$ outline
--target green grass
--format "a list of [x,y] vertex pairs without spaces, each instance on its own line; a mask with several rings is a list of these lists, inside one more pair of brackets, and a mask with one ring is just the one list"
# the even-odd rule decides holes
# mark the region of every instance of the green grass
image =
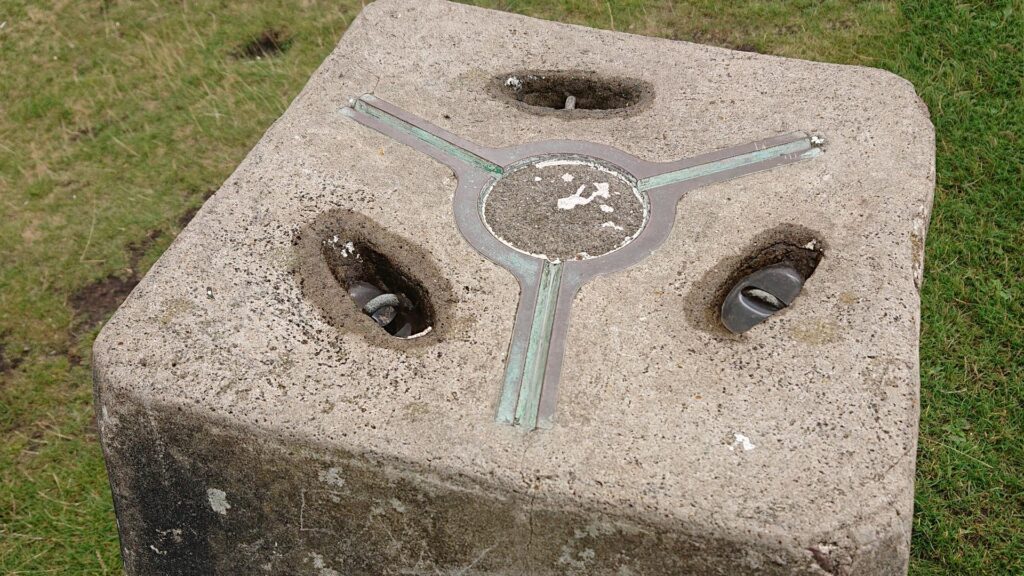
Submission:
[[[102,1],[34,3],[5,0],[0,11],[0,163],[0,525],[0,574],[101,574],[121,572],[112,505],[93,425],[88,350],[98,328],[82,318],[104,315],[107,299],[76,315],[85,294],[102,295],[95,287],[138,277],[180,231],[181,217],[215,190],[299,90],[360,8],[359,1],[145,3]],[[912,575],[1024,574],[1024,362],[1024,72],[1024,5],[1022,1],[885,3],[795,0],[722,3],[709,1],[490,0],[477,4],[563,21],[804,58],[884,67],[910,79],[930,108],[937,131],[937,192],[928,241],[921,352],[922,404]],[[235,58],[238,48],[271,27],[290,39],[286,52],[257,60]]]

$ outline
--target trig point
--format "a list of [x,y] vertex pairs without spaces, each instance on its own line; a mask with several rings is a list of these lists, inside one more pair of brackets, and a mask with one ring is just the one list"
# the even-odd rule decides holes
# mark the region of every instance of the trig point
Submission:
[[900,575],[906,572],[910,543],[918,411],[919,288],[934,181],[934,138],[927,111],[908,82],[881,70],[800,61],[553,23],[435,0],[379,0],[366,8],[295,101],[158,262],[98,336],[94,351],[97,408],[128,576],[213,574],[408,575]]

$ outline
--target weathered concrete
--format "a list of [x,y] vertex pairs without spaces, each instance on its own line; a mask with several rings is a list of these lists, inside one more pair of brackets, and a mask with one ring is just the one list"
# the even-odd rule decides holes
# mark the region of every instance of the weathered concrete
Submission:
[[[909,550],[918,409],[919,282],[934,179],[932,126],[910,83],[883,71],[784,59],[550,23],[432,0],[382,0],[367,7],[301,94],[153,268],[103,330],[93,348],[98,418],[115,497],[127,574],[531,574],[837,574],[904,574]],[[584,285],[573,306],[555,427],[529,433],[493,421],[519,290],[510,273],[481,257],[459,234],[452,216],[453,174],[448,168],[338,113],[351,97],[370,92],[478,144],[498,147],[556,138],[609,144],[648,161],[668,161],[796,130],[825,135],[825,152],[815,159],[696,190],[682,198],[670,238],[642,263]],[[345,302],[345,288],[330,284],[349,239],[377,251],[421,283],[433,308],[433,332],[413,340],[394,339]],[[716,322],[713,309],[726,281],[757,259],[812,241],[825,255],[794,305],[741,337],[730,336]],[[494,80],[521,69],[587,71],[586,77],[639,81],[635,94],[594,100],[636,104],[616,111],[530,109],[548,100],[507,101]]]

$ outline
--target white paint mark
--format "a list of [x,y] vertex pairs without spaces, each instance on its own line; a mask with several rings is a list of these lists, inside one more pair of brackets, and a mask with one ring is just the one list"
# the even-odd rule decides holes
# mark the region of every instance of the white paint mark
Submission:
[[805,245],[804,246],[805,249],[811,250],[815,250],[817,245],[817,241],[813,239]]
[[320,481],[339,488],[345,486],[345,480],[341,477],[339,468],[333,467],[319,472],[318,477]]
[[755,449],[756,445],[751,442],[750,438],[741,433],[734,433],[734,442],[729,447],[730,450],[734,450],[738,447],[742,448],[743,451],[749,451]]
[[589,164],[578,160],[553,159],[539,162],[533,165],[537,168],[541,169],[550,167],[555,166],[574,165],[578,165]]
[[160,555],[166,555],[168,551],[162,551],[157,548],[153,545],[148,546],[156,553]]
[[573,175],[569,173],[565,173],[562,177],[562,180],[566,182],[570,182],[574,179]]
[[174,529],[164,530],[157,530],[157,532],[161,537],[166,538],[169,534],[173,541],[180,544],[183,540],[182,531],[179,527]]
[[535,182],[540,182],[542,179],[543,178],[539,176],[535,176],[534,179]]
[[603,228],[612,228],[621,231],[625,229],[620,225],[618,225],[610,221],[607,221],[601,224],[602,229]]
[[340,573],[326,566],[323,558],[320,554],[312,553],[310,555],[312,559],[314,568],[319,569],[319,576],[340,576]]
[[614,208],[613,207],[606,204],[601,204],[599,207],[601,211],[606,213],[610,213],[614,212]]
[[[635,184],[620,173],[597,163],[575,159],[564,159],[554,158],[533,164],[534,167],[541,168],[571,165],[586,166],[611,175],[618,179],[628,186],[633,194],[643,207],[643,222],[632,235],[625,237],[616,249],[628,244],[641,234],[649,218],[649,205],[644,195],[640,193]],[[485,218],[484,223],[488,231],[506,245],[519,252],[554,263],[560,263],[561,259],[549,257],[545,254],[527,251],[515,246],[496,232]],[[587,259],[595,257],[583,252],[579,252],[574,260]],[[486,207],[487,200],[485,196],[484,202]],[[616,196],[621,192],[615,191]]]
[[222,515],[227,515],[227,510],[231,508],[231,507],[227,500],[225,492],[219,489],[213,488],[209,488],[207,492],[209,503],[212,509],[216,512]]
[[810,142],[815,145],[821,145],[825,143],[825,139],[823,137],[816,135],[812,135],[810,138]]
[[609,183],[603,182],[601,183],[594,183],[595,191],[587,197],[582,196],[587,185],[581,185],[574,194],[564,198],[559,198],[557,202],[558,208],[564,210],[570,210],[578,206],[588,204],[598,197],[609,199]]
[[350,255],[355,253],[355,248],[353,242],[349,241],[344,244],[341,253],[342,257],[346,258]]
[[621,179],[623,175],[598,163],[575,159],[555,158],[549,160],[545,160],[534,164],[535,167],[539,169],[558,166],[585,166],[606,173],[614,175]]
[[413,339],[422,337],[427,335],[432,332],[432,326],[427,326],[424,330],[416,334],[410,335],[405,339]]
[[516,91],[520,90],[523,84],[521,80],[514,76],[510,76],[505,82],[506,86],[511,88]]
[[588,563],[592,561],[596,556],[595,551],[591,548],[586,548],[574,554],[574,550],[568,546],[563,546],[561,550],[561,554],[558,560],[559,564],[567,565],[582,570],[586,568]]

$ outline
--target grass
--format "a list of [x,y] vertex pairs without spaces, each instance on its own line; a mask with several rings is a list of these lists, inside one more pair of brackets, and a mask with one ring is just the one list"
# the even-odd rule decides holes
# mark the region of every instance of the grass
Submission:
[[[93,425],[88,350],[102,319],[178,233],[192,210],[216,189],[299,90],[360,8],[360,1],[142,3],[95,1],[34,3],[8,0],[0,7],[0,365],[0,574],[119,574],[120,562],[110,495]],[[921,350],[922,414],[911,574],[1024,575],[1024,363],[1024,121],[1024,3],[1020,0],[979,2],[908,1],[903,4],[798,0],[722,3],[709,1],[489,0],[477,4],[562,21],[803,58],[884,67],[911,80],[931,110],[937,133],[937,197],[928,239]]]

